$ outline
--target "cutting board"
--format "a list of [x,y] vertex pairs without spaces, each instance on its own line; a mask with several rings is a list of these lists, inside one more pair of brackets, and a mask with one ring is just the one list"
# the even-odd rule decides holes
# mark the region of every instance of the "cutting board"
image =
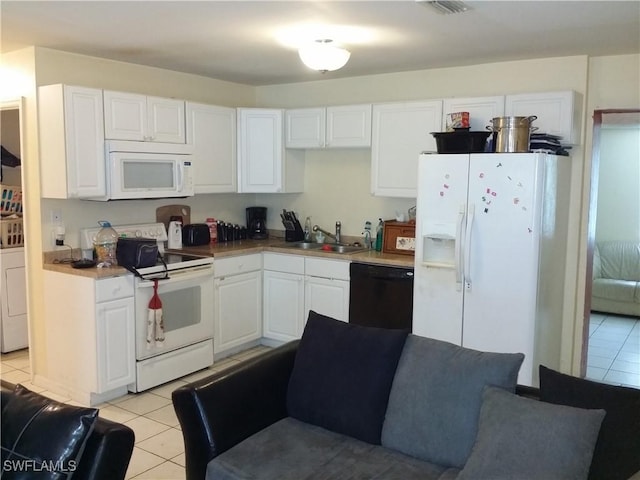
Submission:
[[183,225],[191,224],[190,215],[190,206],[186,205],[167,205],[156,208],[156,222],[160,223],[164,223],[167,230],[171,216],[181,216],[183,221]]

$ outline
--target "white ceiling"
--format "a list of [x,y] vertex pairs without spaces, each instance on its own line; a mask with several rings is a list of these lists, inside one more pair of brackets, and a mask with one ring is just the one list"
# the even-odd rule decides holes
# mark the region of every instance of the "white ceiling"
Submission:
[[[595,56],[640,53],[640,0],[616,1],[466,1],[472,9],[462,14],[443,15],[413,0],[381,1],[55,1],[19,1],[4,0],[0,3],[1,23],[1,45],[3,53],[32,45],[174,70],[250,85],[265,85],[525,59],[579,55]],[[311,70],[300,63],[295,46],[281,44],[282,32],[296,28],[314,37],[329,36],[352,52],[350,61],[340,70],[323,74]],[[315,24],[334,25],[333,35],[313,33]]]

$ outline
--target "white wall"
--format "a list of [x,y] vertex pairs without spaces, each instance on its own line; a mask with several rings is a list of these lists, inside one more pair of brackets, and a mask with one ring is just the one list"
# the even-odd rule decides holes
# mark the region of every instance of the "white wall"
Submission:
[[600,156],[596,229],[595,238],[597,242],[604,241],[640,241],[640,130],[638,126],[630,127],[602,128],[600,140]]
[[579,374],[582,354],[583,334],[588,332],[588,320],[585,316],[585,295],[587,279],[589,211],[591,193],[593,120],[592,119],[593,112],[598,109],[640,108],[640,54],[591,57],[588,72],[588,94],[586,98],[585,161],[581,170],[582,174],[581,179],[573,178],[579,184],[571,186],[581,194],[579,224],[571,229],[578,242],[577,255],[568,257],[568,275],[565,287],[565,299],[574,299],[574,304],[566,303],[564,318],[575,317],[574,325],[565,322],[563,333],[563,345],[573,337],[574,344],[570,350],[567,345],[566,351],[572,350],[572,357],[569,365],[572,373]]

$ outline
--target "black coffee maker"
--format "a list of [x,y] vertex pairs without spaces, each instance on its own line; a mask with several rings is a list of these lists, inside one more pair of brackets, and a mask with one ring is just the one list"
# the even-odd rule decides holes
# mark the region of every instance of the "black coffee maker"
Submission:
[[268,238],[266,225],[267,207],[248,207],[246,210],[246,216],[247,232],[248,238],[259,240]]

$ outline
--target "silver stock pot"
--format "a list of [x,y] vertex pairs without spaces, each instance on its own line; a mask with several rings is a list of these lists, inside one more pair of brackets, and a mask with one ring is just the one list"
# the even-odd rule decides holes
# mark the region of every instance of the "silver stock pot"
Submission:
[[486,127],[493,132],[493,139],[494,151],[497,153],[510,153],[529,152],[530,133],[539,129],[531,125],[533,121],[537,119],[537,116],[510,116],[508,117],[496,117],[491,120],[491,125]]

